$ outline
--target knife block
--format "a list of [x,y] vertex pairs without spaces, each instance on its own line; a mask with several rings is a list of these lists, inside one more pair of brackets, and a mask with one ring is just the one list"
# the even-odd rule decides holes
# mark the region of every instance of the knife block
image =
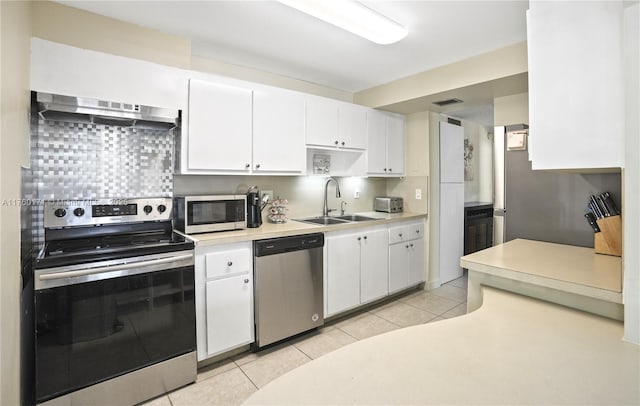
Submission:
[[621,216],[617,215],[596,220],[601,232],[594,234],[594,248],[596,253],[601,254],[617,256],[622,256],[622,249]]

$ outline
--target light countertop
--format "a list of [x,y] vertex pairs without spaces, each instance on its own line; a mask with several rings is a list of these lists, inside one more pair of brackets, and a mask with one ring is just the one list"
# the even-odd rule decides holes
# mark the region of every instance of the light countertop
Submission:
[[263,387],[246,401],[245,405],[258,405],[417,404],[571,404],[640,405],[640,347],[622,341],[623,327],[620,322],[554,304],[488,287],[483,287],[484,302],[481,308],[464,316],[401,329],[351,344],[308,363],[282,376]]
[[[197,246],[201,246],[258,240],[262,239],[283,237],[287,236],[320,232],[326,232],[350,229],[354,229],[397,222],[426,218],[427,214],[417,213],[397,213],[391,214],[379,212],[364,212],[356,214],[377,218],[377,220],[348,223],[324,226],[300,222],[291,219],[287,222],[282,224],[271,223],[266,219],[260,228],[250,228],[239,230],[188,235],[195,241]],[[313,216],[305,216],[304,219]]]

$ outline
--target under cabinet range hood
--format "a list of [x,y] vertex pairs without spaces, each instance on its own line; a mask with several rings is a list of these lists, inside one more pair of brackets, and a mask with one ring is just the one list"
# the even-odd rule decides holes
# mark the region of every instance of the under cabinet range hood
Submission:
[[46,93],[36,92],[36,101],[39,115],[43,118],[49,120],[69,121],[127,127],[154,128],[168,130],[179,126],[179,111],[175,109],[160,108],[130,103],[115,102]]

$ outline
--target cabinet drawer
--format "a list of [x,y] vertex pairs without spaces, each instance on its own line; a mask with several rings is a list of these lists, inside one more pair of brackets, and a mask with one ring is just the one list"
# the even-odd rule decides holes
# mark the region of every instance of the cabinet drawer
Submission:
[[407,228],[407,239],[412,239],[410,240],[422,238],[424,235],[424,223],[420,223],[410,224]]
[[249,248],[243,248],[245,249],[240,249],[209,253],[205,255],[206,278],[209,279],[216,278],[243,273],[250,272],[251,268],[251,253]]
[[389,228],[389,244],[393,244],[405,241],[409,238],[408,236],[410,230],[408,226],[404,225],[400,226],[394,226]]

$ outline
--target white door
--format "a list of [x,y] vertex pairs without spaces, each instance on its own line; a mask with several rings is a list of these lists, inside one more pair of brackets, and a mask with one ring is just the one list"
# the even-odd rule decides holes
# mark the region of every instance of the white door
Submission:
[[409,247],[408,251],[409,255],[408,266],[408,286],[415,285],[424,281],[425,277],[424,272],[424,239],[420,238],[409,242]]
[[338,134],[338,110],[337,103],[323,98],[308,96],[306,100],[306,144],[324,146],[331,146],[336,147],[339,145]]
[[367,128],[366,124],[367,116],[367,110],[365,107],[348,103],[339,103],[338,110],[338,132],[339,148],[366,149]]
[[249,343],[253,341],[253,310],[252,299],[253,291],[251,273],[206,282],[206,294],[207,346],[207,352],[209,356]]
[[253,164],[252,169],[254,173],[267,172],[281,172],[300,173],[305,171],[305,109],[304,97],[294,92],[271,90],[254,91],[253,114],[254,123],[253,136]]
[[387,143],[387,163],[388,173],[399,175],[405,174],[405,167],[404,128],[404,120],[398,116],[388,115],[386,121]]
[[464,131],[463,127],[440,121],[440,183],[460,182],[464,182]]
[[402,242],[395,244],[389,246],[389,293],[393,293],[407,287],[408,285],[408,242]]
[[460,258],[463,254],[464,245],[463,241],[464,229],[464,185],[461,183],[440,183],[440,223],[439,227],[440,233],[439,253],[440,283],[445,283],[462,276],[463,271],[459,264]]
[[360,300],[362,304],[388,295],[388,232],[385,226],[383,229],[378,228],[368,231],[362,232],[361,247],[361,289]]
[[367,113],[367,135],[368,139],[367,156],[367,172],[371,174],[387,174],[387,165],[386,160],[387,156],[386,127],[386,116],[384,113],[373,110]]
[[189,83],[188,153],[188,168],[194,170],[248,172],[251,159],[252,117],[252,90],[222,85],[191,79]]
[[325,317],[359,305],[360,301],[360,244],[358,240],[359,234],[345,234],[347,235],[329,236],[326,237],[327,261],[326,312]]

